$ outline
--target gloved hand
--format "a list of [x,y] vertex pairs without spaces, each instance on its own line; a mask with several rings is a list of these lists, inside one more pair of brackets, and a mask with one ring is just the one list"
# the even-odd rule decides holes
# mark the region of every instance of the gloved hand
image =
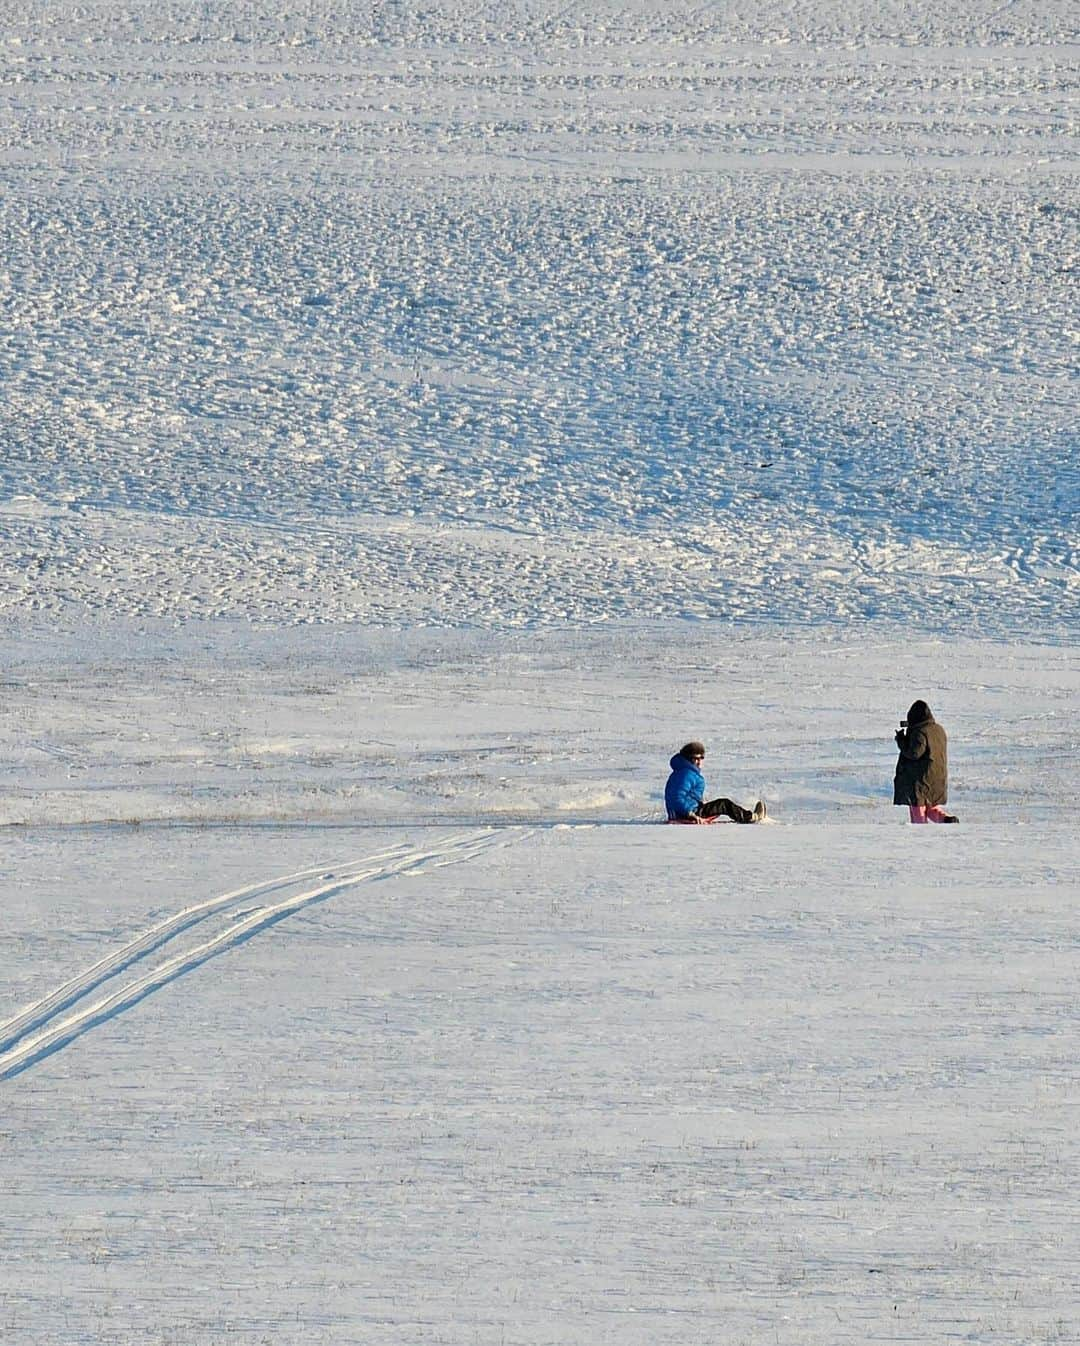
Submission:
[[902,729],[898,729],[894,736],[895,741],[898,748],[903,748],[905,744],[906,738],[905,732]]

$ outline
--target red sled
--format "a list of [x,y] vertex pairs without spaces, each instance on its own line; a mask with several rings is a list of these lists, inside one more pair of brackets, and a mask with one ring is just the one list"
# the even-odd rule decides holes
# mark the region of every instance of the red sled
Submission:
[[669,818],[665,820],[668,825],[700,825],[704,824],[709,825],[729,820],[723,815],[719,814],[711,817],[693,819],[689,818],[681,819],[674,818]]

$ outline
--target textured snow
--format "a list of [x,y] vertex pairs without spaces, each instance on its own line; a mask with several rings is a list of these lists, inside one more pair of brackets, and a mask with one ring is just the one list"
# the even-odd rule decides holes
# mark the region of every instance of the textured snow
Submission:
[[1077,49],[1070,6],[757,6],[753,20],[727,6],[596,5],[382,6],[355,15],[309,3],[278,19],[236,1],[219,7],[54,5],[35,17],[10,9],[0,112],[0,342],[5,378],[0,605],[9,616],[83,614],[512,627],[676,616],[800,621],[907,613],[940,630],[1055,631],[1076,614]]
[[[669,4],[630,0],[383,3],[0,0],[0,616],[5,624],[0,803],[0,1339],[15,1346],[419,1346],[863,1346],[872,1341],[1056,1344],[1080,1339],[1077,1218],[1077,453],[1078,41],[1075,7],[1058,1]],[[894,726],[914,696],[926,697],[950,732],[952,828],[911,828],[890,802]],[[706,740],[710,792],[769,802],[771,826],[660,827],[666,759],[690,735]]]

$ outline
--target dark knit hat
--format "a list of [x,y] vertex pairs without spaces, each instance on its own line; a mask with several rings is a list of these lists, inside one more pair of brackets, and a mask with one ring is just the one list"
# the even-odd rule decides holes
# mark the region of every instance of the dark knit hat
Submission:
[[679,750],[679,755],[687,758],[700,757],[705,757],[705,749],[703,744],[697,741],[690,741]]
[[907,714],[907,723],[912,726],[932,721],[933,717],[929,707],[924,700],[916,700],[910,707]]

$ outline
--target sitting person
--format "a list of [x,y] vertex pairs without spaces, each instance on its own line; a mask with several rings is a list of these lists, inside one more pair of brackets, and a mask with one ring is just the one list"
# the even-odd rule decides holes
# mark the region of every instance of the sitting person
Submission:
[[677,823],[700,824],[718,816],[725,816],[738,823],[760,823],[767,814],[764,802],[759,800],[751,811],[726,798],[717,798],[704,803],[705,781],[700,767],[705,755],[705,748],[700,742],[692,741],[682,747],[670,761],[671,771],[665,789],[665,803],[669,822]]

